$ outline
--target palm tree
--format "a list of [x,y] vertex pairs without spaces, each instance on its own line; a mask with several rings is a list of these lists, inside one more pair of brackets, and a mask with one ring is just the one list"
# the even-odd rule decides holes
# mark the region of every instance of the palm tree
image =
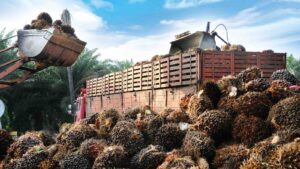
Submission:
[[294,58],[292,54],[288,56],[287,61],[287,69],[293,74],[294,74],[297,79],[300,80],[300,59],[296,60],[298,59]]

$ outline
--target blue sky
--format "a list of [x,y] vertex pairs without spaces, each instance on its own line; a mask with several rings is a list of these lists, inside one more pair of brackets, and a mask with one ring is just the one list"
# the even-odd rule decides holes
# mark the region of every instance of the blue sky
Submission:
[[[53,19],[58,19],[63,9],[68,8],[72,15],[72,24],[76,31],[76,34],[83,40],[88,41],[88,48],[98,48],[98,51],[101,55],[100,59],[105,59],[107,58],[120,60],[131,59],[135,61],[148,60],[154,55],[159,54],[167,54],[169,47],[169,42],[174,40],[174,35],[188,30],[192,31],[204,30],[207,21],[211,21],[211,27],[214,28],[218,23],[223,23],[227,26],[229,33],[229,39],[232,44],[241,44],[245,46],[248,51],[261,51],[267,49],[272,49],[276,52],[282,52],[291,53],[300,59],[300,0],[271,0],[267,1],[259,0],[249,0],[245,1],[237,0],[42,0],[4,0],[0,3],[3,10],[0,11],[0,28],[6,27],[9,30],[22,28],[24,24],[29,23],[40,12],[45,11],[51,14]],[[225,38],[225,33],[223,29],[218,29],[219,34]],[[217,45],[223,45],[219,41]]]

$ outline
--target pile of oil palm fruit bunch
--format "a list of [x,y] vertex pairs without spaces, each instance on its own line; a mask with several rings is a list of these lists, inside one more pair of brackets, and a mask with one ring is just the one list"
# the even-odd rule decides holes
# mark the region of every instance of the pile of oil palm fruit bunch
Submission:
[[12,139],[6,131],[0,130],[0,143],[1,167],[7,169],[87,169],[110,168],[154,169],[183,169],[187,168],[198,169],[213,169],[217,168],[226,169],[263,169],[267,168],[286,169],[293,169],[300,168],[300,95],[288,89],[290,85],[299,85],[298,81],[286,70],[275,71],[270,79],[263,79],[261,70],[255,67],[251,67],[241,72],[236,76],[226,76],[215,82],[211,81],[204,82],[197,93],[187,95],[181,99],[178,110],[167,108],[160,112],[155,112],[148,106],[126,109],[123,113],[112,109],[97,113],[76,124],[62,124],[58,134],[51,135],[43,131],[25,133],[16,140]]
[[25,30],[32,29],[36,29],[40,30],[43,29],[47,29],[51,27],[57,28],[56,29],[55,33],[59,33],[63,34],[67,36],[74,37],[76,38],[75,32],[74,28],[69,25],[64,25],[61,20],[55,20],[54,23],[51,17],[48,13],[44,12],[43,12],[39,14],[36,19],[32,20],[30,24],[25,25],[23,29]]

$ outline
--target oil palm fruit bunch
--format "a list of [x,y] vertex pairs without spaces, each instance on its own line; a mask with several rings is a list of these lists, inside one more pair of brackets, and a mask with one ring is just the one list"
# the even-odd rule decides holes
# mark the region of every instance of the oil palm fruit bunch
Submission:
[[21,136],[18,140],[11,144],[8,150],[7,149],[8,159],[16,159],[20,158],[31,148],[37,145],[41,145],[42,143],[43,142],[39,139],[35,137],[27,136],[25,137],[24,135],[23,137]]
[[164,151],[163,147],[158,145],[150,145],[148,146],[132,157],[131,162],[131,168],[140,169],[156,169],[164,160],[166,156],[166,154]]
[[282,100],[273,106],[269,112],[268,121],[270,121],[274,127],[278,129],[282,128],[299,129],[300,125],[300,96],[296,95]]
[[216,83],[212,81],[206,81],[200,86],[200,90],[203,90],[205,95],[207,95],[210,99],[215,109],[216,106],[217,108],[217,106],[222,94],[220,89]]
[[195,131],[189,130],[186,135],[183,142],[182,148],[185,155],[191,156],[195,159],[200,158],[198,157],[203,157],[209,160],[210,160],[213,158],[215,151],[214,141],[205,133],[200,131]]
[[10,168],[19,169],[39,169],[38,167],[41,162],[46,159],[48,155],[44,146],[42,145],[37,145],[33,147],[32,147],[24,154],[23,154],[21,158],[10,160],[10,162],[3,167],[5,168],[12,169]]
[[7,150],[9,147],[13,142],[13,140],[10,134],[6,130],[0,129],[0,160],[1,160],[6,156],[7,152]]
[[237,100],[238,99],[227,97],[222,97],[219,102],[218,105],[218,109],[222,110],[228,113],[233,117],[237,116],[238,110],[237,108],[239,107]]
[[274,72],[273,73],[271,76],[271,80],[283,80],[288,82],[292,84],[293,85],[297,84],[298,81],[296,77],[287,70],[285,69],[281,69],[283,70],[278,70]]
[[110,138],[113,144],[119,145],[123,145],[126,150],[130,156],[135,154],[136,153],[144,147],[144,141],[143,134],[138,130],[133,122],[127,121],[118,121],[117,123],[112,130],[110,134]]
[[265,92],[270,99],[274,104],[281,100],[286,98],[292,96],[293,94],[288,88],[291,84],[288,82],[281,80],[276,80],[272,81],[270,86]]
[[232,97],[237,97],[241,92],[240,90],[242,85],[241,81],[236,77],[231,75],[227,75],[229,76],[225,76],[218,80],[217,83],[218,86],[221,91],[223,97],[227,96]]
[[186,95],[180,99],[180,106],[181,110],[185,112],[186,110],[187,112],[189,102],[191,97],[193,94],[188,94]]
[[207,110],[199,116],[196,122],[192,127],[196,130],[202,131],[206,133],[218,143],[223,142],[226,138],[230,138],[230,134],[232,122],[233,120],[231,116],[231,115],[224,111],[220,110]]
[[155,135],[154,143],[162,146],[166,148],[166,150],[171,150],[175,148],[179,148],[182,144],[183,139],[185,135],[186,131],[180,129],[180,128],[179,124],[175,123],[166,123],[168,124],[163,124],[158,130]]
[[124,111],[123,115],[123,119],[126,120],[130,120],[130,119],[134,120],[136,119],[138,114],[142,112],[142,109],[138,107],[133,107],[135,108],[129,108]]
[[239,97],[237,100],[238,103],[236,109],[238,112],[239,113],[243,113],[247,115],[253,115],[261,118],[264,119],[268,116],[268,113],[272,104],[272,103],[269,99],[266,94],[259,92],[249,92]]
[[198,165],[193,161],[191,156],[185,156],[180,152],[178,150],[174,150],[170,152],[168,152],[166,157],[164,161],[157,169],[175,169],[173,168],[179,169],[183,169],[195,167]]
[[170,111],[168,115],[165,118],[166,122],[171,123],[175,123],[184,122],[188,123],[190,122],[190,118],[189,118],[188,114],[183,111],[179,110],[173,110],[175,111]]
[[264,78],[257,78],[259,79],[255,79],[250,81],[245,85],[246,91],[255,91],[260,92],[264,91],[270,87],[270,84],[268,80]]
[[188,111],[187,112],[191,120],[194,122],[196,121],[198,116],[204,112],[205,110],[209,109],[213,109],[213,105],[211,101],[207,95],[205,95],[203,90],[201,90],[197,95],[193,95],[190,100],[188,107]]
[[252,67],[248,68],[240,72],[237,76],[237,78],[241,80],[242,82],[246,83],[252,80],[259,78],[261,78],[262,74],[261,70],[257,67]]
[[60,168],[63,169],[90,169],[91,167],[91,165],[89,161],[84,155],[78,154],[72,153],[74,154],[69,154],[64,157],[59,163]]
[[99,130],[99,134],[100,138],[104,138],[108,137],[109,132],[110,132],[119,119],[119,113],[114,109],[110,109],[106,111],[100,113],[96,119],[96,120],[95,124],[97,129]]
[[103,152],[99,154],[98,155],[94,163],[92,168],[94,169],[103,168],[121,168],[128,167],[128,165],[127,165],[129,162],[128,155],[124,147],[120,145],[112,145],[104,148]]
[[68,131],[73,125],[70,123],[64,123],[60,126],[59,131],[59,132],[56,138],[57,142],[62,142],[63,139],[64,141],[67,131],[68,133]]
[[253,116],[248,116],[244,114],[239,114],[235,119],[233,125],[232,135],[234,140],[239,143],[242,143],[250,147],[254,145],[257,142],[266,138],[271,135],[270,127],[269,123],[264,121],[260,118]]
[[79,151],[80,153],[81,154],[85,156],[89,158],[88,159],[92,162],[95,160],[99,153],[103,152],[104,149],[107,145],[108,144],[106,140],[101,140],[93,139],[94,138],[86,140],[81,144]]
[[97,132],[91,127],[88,125],[80,124],[76,124],[70,128],[65,135],[65,137],[61,139],[62,144],[66,145],[67,148],[71,150],[76,150],[81,144],[81,143],[87,139],[94,138],[97,136]]
[[249,149],[244,146],[240,144],[235,144],[233,145],[229,145],[222,148],[216,150],[216,154],[213,160],[213,166],[219,169],[239,169],[240,165],[244,162],[243,161],[247,159],[249,154]]
[[155,136],[155,135],[158,130],[164,123],[164,119],[158,115],[150,119],[147,123],[147,125],[145,131],[145,135],[144,135],[146,139],[145,140],[146,142],[150,142],[150,143],[154,142]]

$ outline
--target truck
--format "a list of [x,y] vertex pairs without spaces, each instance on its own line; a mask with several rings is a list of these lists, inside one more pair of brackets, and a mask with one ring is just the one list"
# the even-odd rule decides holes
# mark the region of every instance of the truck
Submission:
[[[175,109],[179,109],[179,103],[181,98],[190,93],[195,93],[198,89],[200,84],[207,80],[217,80],[227,75],[236,75],[241,71],[249,67],[255,66],[261,69],[263,78],[269,78],[273,71],[286,68],[286,53],[276,53],[271,50],[267,50],[260,52],[256,52],[246,51],[242,46],[232,45],[227,41],[222,38],[214,31],[210,32],[208,23],[206,31],[198,31],[194,33],[186,32],[176,36],[176,40],[172,41],[169,53],[163,56],[158,59],[154,59],[149,62],[142,62],[134,66],[118,72],[108,74],[102,77],[90,79],[86,81],[87,91],[86,112],[87,116],[109,109],[113,108],[121,112],[129,108],[146,105],[150,106],[152,110],[159,112],[165,108],[170,107]],[[221,50],[216,44],[216,37],[220,38],[225,44],[225,49]],[[230,50],[233,46],[234,50]]]

